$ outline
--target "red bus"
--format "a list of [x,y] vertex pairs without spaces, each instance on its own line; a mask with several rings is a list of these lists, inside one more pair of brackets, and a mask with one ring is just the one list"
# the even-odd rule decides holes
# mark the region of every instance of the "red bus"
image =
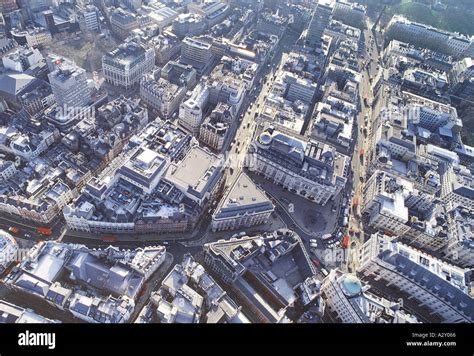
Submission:
[[106,235],[102,237],[102,241],[105,242],[115,242],[117,238],[115,237],[117,236],[110,235]]
[[341,244],[341,248],[346,249],[347,249],[349,245],[350,239],[349,235],[345,235],[342,240]]
[[47,227],[40,227],[36,228],[36,231],[40,234],[46,236],[51,236],[52,234],[52,229],[51,229]]

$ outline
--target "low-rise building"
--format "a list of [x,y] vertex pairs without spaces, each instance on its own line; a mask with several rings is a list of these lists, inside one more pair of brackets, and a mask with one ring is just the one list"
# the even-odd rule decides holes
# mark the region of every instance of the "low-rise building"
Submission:
[[241,173],[234,182],[226,194],[217,207],[212,217],[212,227],[213,231],[217,231],[241,229],[252,226],[266,223],[274,210],[272,202],[268,199],[263,191],[259,189],[245,173]]
[[253,322],[260,322],[284,323],[292,321],[288,316],[290,310],[296,312],[297,305],[302,307],[314,303],[321,311],[323,307],[319,302],[320,282],[316,277],[316,271],[298,235],[288,230],[280,230],[261,236],[235,238],[228,240],[222,240],[204,245],[205,257],[205,262],[233,292],[238,302],[242,303],[244,313],[247,313]]

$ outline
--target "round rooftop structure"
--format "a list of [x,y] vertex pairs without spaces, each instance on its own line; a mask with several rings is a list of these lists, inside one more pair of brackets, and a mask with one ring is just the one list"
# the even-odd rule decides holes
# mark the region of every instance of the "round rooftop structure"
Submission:
[[270,144],[272,141],[272,136],[271,134],[267,132],[263,132],[259,137],[259,143],[261,143],[263,145],[270,145]]
[[351,274],[348,274],[343,277],[342,283],[341,281],[341,286],[344,292],[348,297],[352,297],[356,296],[360,294],[362,290],[362,285],[360,281],[355,275]]

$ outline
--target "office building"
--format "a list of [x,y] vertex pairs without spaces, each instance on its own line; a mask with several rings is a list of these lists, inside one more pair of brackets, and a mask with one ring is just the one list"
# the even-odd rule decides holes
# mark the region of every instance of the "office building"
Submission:
[[338,322],[355,324],[356,323],[418,323],[417,318],[404,311],[399,303],[393,302],[375,294],[370,288],[370,285],[363,285],[357,276],[353,274],[345,274],[336,269],[332,269],[329,274],[323,281],[321,287],[321,294],[326,303],[325,308],[325,313],[332,322]]
[[274,206],[262,190],[259,189],[245,173],[241,173],[234,182],[226,194],[217,207],[212,218],[212,227],[213,231],[233,230],[240,229],[266,223],[274,210]]
[[157,111],[162,119],[169,119],[178,109],[181,102],[186,94],[187,90],[185,85],[176,85],[163,78],[156,78],[155,73],[145,74],[140,84],[140,97],[147,105]]
[[181,50],[181,56],[180,61],[185,64],[188,64],[194,67],[198,73],[198,74],[202,74],[212,63],[212,59],[211,44],[205,41],[198,38],[187,37],[182,41]]
[[292,192],[323,206],[340,193],[346,183],[346,177],[348,172],[349,158],[337,152],[335,147],[312,140],[308,141],[304,139],[293,137],[287,134],[269,128],[258,136],[257,140],[252,143],[249,149],[248,169],[262,175]]
[[194,135],[198,135],[200,126],[203,120],[204,111],[208,102],[209,98],[209,88],[205,85],[200,84],[196,87],[192,93],[191,97],[185,101],[180,105],[179,112],[179,124]]
[[389,40],[393,39],[404,42],[410,43],[418,46],[447,54],[457,58],[474,57],[474,42],[472,38],[459,34],[442,31],[436,28],[410,21],[401,16],[394,16],[388,25],[386,31],[386,38]]
[[64,114],[67,114],[66,110],[73,110],[85,107],[91,102],[91,92],[87,80],[87,75],[85,70],[77,66],[66,59],[62,59],[61,63],[57,64],[57,68],[48,75],[49,81],[56,101],[59,107],[63,108],[65,110]]
[[332,17],[333,9],[334,4],[332,0],[325,0],[323,1],[318,1],[314,9],[312,17],[308,27],[306,36],[306,40],[311,46],[318,44],[322,42],[322,38],[325,30],[328,26]]
[[102,63],[105,80],[115,86],[123,87],[127,89],[139,84],[142,77],[145,74],[152,71],[155,65],[155,52],[153,48],[146,47],[140,43],[137,39],[132,39],[120,45],[115,49],[102,57]]

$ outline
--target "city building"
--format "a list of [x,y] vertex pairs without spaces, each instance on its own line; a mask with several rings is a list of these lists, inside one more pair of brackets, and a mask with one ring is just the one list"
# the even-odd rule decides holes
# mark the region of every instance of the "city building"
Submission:
[[42,87],[48,84],[43,81],[25,73],[15,72],[8,71],[0,75],[0,93],[2,97],[11,108],[16,108],[21,109],[21,105],[22,97],[26,94],[38,88]]
[[163,246],[142,248],[131,251],[122,250],[112,247],[104,249],[89,249],[82,245],[72,245],[55,242],[38,242],[28,253],[18,266],[16,270],[7,275],[6,282],[12,289],[13,293],[27,293],[41,302],[45,301],[52,307],[59,310],[67,310],[76,317],[90,323],[124,323],[128,322],[135,308],[135,302],[139,296],[140,291],[146,282],[159,268],[165,260],[166,250]]
[[77,110],[87,106],[91,101],[91,91],[88,85],[88,80],[86,72],[83,68],[78,67],[67,59],[57,59],[62,63],[55,62],[56,69],[49,74],[48,77],[55,99],[59,107],[63,109],[65,115],[71,110]]
[[466,322],[472,323],[474,319],[473,312],[473,298],[446,280],[431,272],[423,265],[413,261],[408,257],[399,252],[384,251],[360,267],[359,272],[360,279],[379,289],[387,290],[391,297],[395,299],[401,298],[404,304],[419,321],[426,323],[439,323],[443,322],[452,323]]
[[137,323],[152,323],[156,322],[165,323],[207,323],[211,324],[218,323],[246,323],[250,322],[241,309],[228,295],[226,291],[212,278],[202,265],[198,264],[190,254],[185,254],[181,264],[177,264],[163,280],[158,291],[152,293],[150,300],[136,320]]
[[306,40],[309,44],[313,46],[322,42],[323,40],[323,35],[325,30],[328,26],[332,17],[334,7],[333,0],[326,0],[324,1],[319,1],[314,8],[311,20],[308,27],[306,35]]
[[349,162],[349,158],[337,152],[335,148],[330,145],[289,135],[270,128],[260,134],[249,148],[250,160],[247,164],[249,169],[268,178],[292,192],[322,205],[326,204],[337,196],[346,185]]
[[14,162],[8,160],[0,159],[0,182],[6,181],[13,177],[17,171]]
[[359,28],[363,28],[366,15],[366,9],[364,6],[357,3],[348,2],[344,0],[337,0],[335,4],[334,9],[332,16],[332,19],[339,21],[351,26]]
[[252,237],[246,236],[229,240],[222,240],[204,245],[205,257],[205,264],[216,273],[236,297],[236,301],[242,304],[243,310],[252,322],[269,323],[289,323],[288,313],[301,313],[301,308],[313,302],[321,311],[323,307],[319,299],[320,291],[320,282],[316,277],[316,270],[306,251],[300,238],[296,233],[288,230],[278,230],[273,233]]
[[233,230],[240,229],[266,223],[274,210],[273,204],[263,191],[260,190],[245,173],[241,173],[234,182],[226,194],[217,207],[212,217],[212,227],[213,231]]
[[79,9],[80,18],[79,20],[80,26],[86,30],[86,31],[97,32],[101,31],[100,16],[101,16],[98,8],[93,5],[89,4],[84,7]]
[[180,85],[174,84],[163,78],[157,78],[157,72],[145,74],[140,83],[140,97],[147,105],[157,111],[162,119],[170,119],[173,114],[178,110],[179,106],[186,95],[187,89],[184,83]]
[[15,51],[9,53],[2,58],[3,65],[5,69],[18,72],[25,72],[26,70],[39,65],[44,64],[44,59],[39,50],[34,48],[20,47]]
[[26,309],[17,305],[13,304],[3,300],[0,300],[0,323],[17,324],[28,324],[35,323],[33,324],[52,323],[59,323],[59,321],[46,318],[36,313],[30,309]]
[[102,58],[102,63],[105,80],[115,86],[123,87],[127,89],[139,84],[142,77],[145,74],[152,71],[155,65],[155,50],[152,48],[146,47],[139,43],[137,39],[131,39],[125,42],[112,51],[106,54]]
[[200,39],[195,37],[187,37],[183,39],[181,47],[181,54],[180,61],[184,64],[188,64],[194,67],[199,74],[204,73],[207,68],[209,68],[212,63],[212,59],[211,44]]
[[224,20],[227,16],[229,12],[230,8],[228,4],[224,1],[217,0],[217,1],[211,0],[213,1],[197,2],[192,2],[188,4],[188,9],[190,13],[195,13],[204,16],[208,27],[210,28],[215,25]]
[[81,231],[99,233],[134,234],[184,232],[193,229],[207,204],[213,200],[221,190],[225,181],[222,158],[199,147],[195,140],[191,140],[191,136],[170,122],[165,122],[158,119],[150,123],[137,134],[133,135],[104,170],[89,180],[79,196],[63,210],[63,214],[70,229]]
[[165,66],[161,70],[161,77],[176,85],[185,85],[188,90],[190,90],[194,88],[197,82],[197,75],[196,71],[192,66],[188,65],[184,65],[178,62],[172,61],[168,61]]
[[216,107],[207,118],[205,118],[200,127],[199,132],[199,141],[218,152],[222,151],[227,138],[229,137],[229,130],[231,123],[233,120],[232,109],[229,104],[222,103],[218,103]]
[[364,206],[362,212],[369,216],[369,224],[375,228],[385,231],[389,231],[394,234],[404,235],[409,229],[408,223],[409,219],[408,207],[405,204],[404,193],[404,189],[410,190],[409,183],[399,178],[395,178],[384,172],[375,172],[364,186]]
[[109,16],[109,19],[112,33],[120,39],[123,40],[129,36],[132,31],[140,27],[140,24],[136,14],[128,11],[121,8],[115,8]]
[[223,168],[223,162],[222,157],[211,153],[207,150],[195,144],[180,162],[171,163],[169,168],[164,177],[164,179],[172,184],[188,198],[201,206],[205,203],[214,199],[225,182],[225,174]]
[[164,65],[174,57],[180,53],[181,49],[181,43],[177,36],[172,33],[168,31],[164,31],[163,33],[152,38],[149,43],[155,50],[155,59],[157,65]]
[[179,110],[179,116],[178,123],[192,134],[196,136],[199,132],[199,129],[203,119],[207,103],[208,104],[210,92],[208,87],[200,83],[193,91],[190,98],[181,103]]
[[442,175],[442,183],[441,196],[449,211],[450,210],[459,207],[464,207],[471,210],[474,210],[474,181],[472,177],[472,173],[465,167],[461,166],[456,168],[451,166],[446,168],[446,172]]
[[0,254],[1,258],[0,263],[0,276],[10,267],[12,263],[17,262],[18,256],[17,251],[18,253],[18,245],[16,241],[12,235],[3,230],[0,230]]
[[173,21],[172,26],[172,30],[178,37],[183,38],[187,36],[198,36],[203,34],[207,27],[207,25],[203,16],[199,14],[195,13],[188,13],[186,14],[181,14]]
[[321,285],[321,295],[325,302],[325,314],[329,315],[330,321],[354,324],[357,323],[418,323],[417,318],[403,310],[400,304],[386,299],[371,292],[370,285],[363,285],[357,276],[353,274],[345,274],[336,269],[332,269],[329,274],[323,281]]
[[288,25],[288,17],[280,16],[274,13],[264,12],[259,14],[256,27],[256,30],[268,34],[275,35],[281,37],[285,31]]
[[410,21],[401,16],[394,16],[387,27],[386,36],[388,40],[394,39],[400,41],[405,42],[444,53],[458,58],[471,57],[474,55],[474,41],[469,37],[458,34],[442,31],[436,28]]
[[30,27],[25,29],[12,29],[11,32],[12,37],[18,44],[23,46],[27,45],[30,47],[36,47],[45,44],[50,43],[52,39],[51,33],[45,28],[41,27]]

